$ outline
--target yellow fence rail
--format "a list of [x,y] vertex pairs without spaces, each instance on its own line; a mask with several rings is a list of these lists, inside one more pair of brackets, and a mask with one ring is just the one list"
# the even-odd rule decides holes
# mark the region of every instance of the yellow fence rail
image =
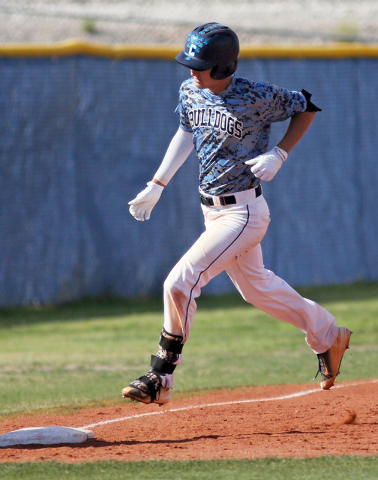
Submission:
[[[132,44],[128,45],[112,45],[86,42],[80,40],[73,39],[62,42],[47,44],[0,44],[0,57],[60,57],[78,55],[85,55],[101,57],[107,57],[115,59],[136,58],[173,60],[182,48],[181,46],[141,45]],[[332,43],[319,45],[241,45],[241,58],[340,58],[363,57],[378,57],[378,44],[354,43]]]

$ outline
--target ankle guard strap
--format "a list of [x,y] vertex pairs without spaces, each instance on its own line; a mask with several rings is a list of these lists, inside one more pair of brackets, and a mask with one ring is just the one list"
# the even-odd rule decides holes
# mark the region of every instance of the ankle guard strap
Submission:
[[151,355],[151,364],[150,364],[154,372],[155,372],[160,375],[168,374],[172,374],[174,371],[176,367],[177,366],[169,362],[154,355]]
[[[181,336],[172,335],[163,328],[161,335],[160,334],[159,344],[163,349],[171,353],[180,354],[182,353],[183,345],[182,340],[183,342],[183,337]],[[164,337],[164,333],[175,338],[169,338],[165,336]]]
[[144,384],[148,392],[144,392],[149,394],[151,398],[151,404],[155,401],[157,394],[161,387],[157,387],[155,384],[148,376],[145,375],[141,377],[138,380]]

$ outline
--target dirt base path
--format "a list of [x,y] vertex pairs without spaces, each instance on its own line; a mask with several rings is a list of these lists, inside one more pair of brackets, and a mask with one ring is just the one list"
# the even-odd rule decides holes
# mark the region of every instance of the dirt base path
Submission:
[[326,455],[378,455],[378,380],[339,383],[329,391],[318,390],[318,384],[273,386],[246,388],[184,399],[172,400],[167,406],[147,405],[126,401],[124,406],[98,408],[83,410],[73,416],[62,415],[58,416],[48,415],[14,419],[0,421],[0,434],[21,428],[41,426],[66,426],[78,428],[85,427],[95,432],[95,439],[77,445],[27,446],[0,448],[0,462],[50,461],[69,462],[83,462],[103,460],[114,460],[129,461],[159,459],[170,460],[275,457],[312,457]]

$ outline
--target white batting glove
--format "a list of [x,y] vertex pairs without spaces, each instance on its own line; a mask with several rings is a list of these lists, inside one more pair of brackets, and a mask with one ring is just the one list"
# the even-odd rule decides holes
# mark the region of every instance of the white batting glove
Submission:
[[148,186],[141,192],[137,196],[137,197],[128,203],[130,206],[129,210],[132,216],[139,221],[149,220],[151,212],[154,207],[158,201],[164,188],[161,186],[153,182],[148,182],[147,184]]
[[249,165],[253,165],[251,169],[252,173],[258,178],[265,181],[269,181],[272,180],[288,156],[287,152],[279,147],[275,146],[271,151],[265,153],[245,162],[245,164]]

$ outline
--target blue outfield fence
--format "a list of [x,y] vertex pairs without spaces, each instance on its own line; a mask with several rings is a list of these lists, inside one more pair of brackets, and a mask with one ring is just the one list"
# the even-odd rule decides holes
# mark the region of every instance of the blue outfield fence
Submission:
[[[89,296],[106,295],[125,297],[160,294],[163,282],[170,269],[204,229],[198,196],[198,167],[194,155],[190,156],[163,193],[148,222],[138,222],[128,213],[128,202],[142,189],[155,172],[178,125],[178,118],[174,113],[180,84],[188,75],[189,71],[170,60],[148,59],[115,59],[75,55],[64,57],[33,58],[29,57],[0,58],[0,207],[0,307],[64,302]],[[263,244],[265,265],[294,286],[378,280],[378,227],[375,196],[378,182],[377,139],[378,111],[378,58],[286,59],[242,59],[237,73],[241,76],[298,90],[304,88],[313,93],[313,101],[323,109],[273,181],[264,185],[264,192],[271,210],[272,221]],[[206,287],[206,293],[234,291],[231,283],[223,273]],[[271,145],[276,143],[287,127],[287,123],[273,125]]]

